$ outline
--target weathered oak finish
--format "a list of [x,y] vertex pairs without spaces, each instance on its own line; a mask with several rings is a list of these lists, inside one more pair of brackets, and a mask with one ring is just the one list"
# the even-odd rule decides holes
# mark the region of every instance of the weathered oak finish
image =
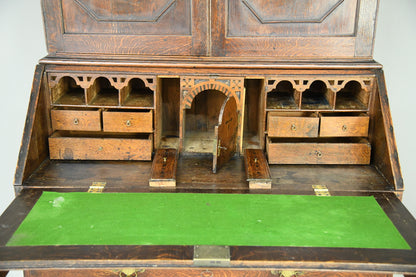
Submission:
[[151,135],[146,135],[141,138],[104,138],[100,137],[96,138],[87,136],[83,137],[79,137],[65,136],[65,133],[54,133],[54,135],[49,138],[49,143],[50,159],[80,160],[151,160],[152,148],[152,139]]
[[277,142],[268,137],[267,150],[269,163],[274,164],[362,164],[362,165],[370,163],[371,151],[371,145],[367,142],[348,142],[344,143],[340,142],[331,142],[327,143],[323,142]]
[[213,172],[215,173],[228,162],[235,153],[237,149],[237,131],[239,128],[237,105],[236,101],[234,97],[228,97],[223,103],[219,114],[218,125],[215,126],[215,132],[213,156]]
[[[0,270],[24,269],[27,276],[117,276],[124,268],[135,268],[134,276],[269,276],[286,275],[281,270],[302,271],[305,276],[383,276],[394,273],[416,273],[416,222],[398,199],[403,193],[403,182],[398,159],[383,72],[380,65],[372,60],[377,0],[258,0],[158,0],[154,1],[42,0],[48,49],[48,54],[36,69],[15,182],[16,198],[0,219]],[[334,196],[374,196],[377,201],[410,246],[412,250],[282,247],[230,246],[231,261],[228,268],[197,268],[193,261],[193,246],[126,245],[9,247],[5,246],[44,190],[67,192],[85,191],[96,181],[106,181],[106,192],[256,193],[314,195],[313,185],[326,185]],[[232,143],[232,147],[223,144],[223,137],[215,150],[223,153],[235,147],[237,155],[226,155],[228,160],[216,174],[212,174],[214,130],[219,121],[225,126],[236,123],[236,127],[221,130]],[[236,100],[231,122],[221,117],[221,106],[227,98]],[[265,149],[270,163],[264,158]]]
[[247,180],[249,184],[249,189],[271,189],[272,183],[271,175],[270,173],[269,166],[266,159],[263,151],[259,149],[246,149],[244,154],[245,169]]
[[146,133],[153,133],[153,113],[150,109],[150,111],[133,112],[119,111],[103,111],[103,130],[106,132],[123,132]]
[[302,117],[303,114],[299,113],[299,117],[297,113],[287,113],[286,115],[282,115],[278,113],[268,113],[268,127],[267,129],[269,137],[290,137],[294,138],[303,137],[317,137],[319,132],[319,119],[316,114],[306,114]]
[[151,177],[148,184],[152,187],[176,187],[176,178],[177,164],[178,154],[177,149],[158,149],[154,157],[153,156],[152,170]]
[[[167,269],[132,268],[124,271],[129,272],[133,272],[133,275],[139,277],[171,277],[180,277],[193,276],[210,277],[214,276],[223,277],[238,277],[242,276],[247,277],[265,277],[282,276],[283,273],[290,274],[291,271],[287,271],[275,269],[271,270],[252,270],[248,269],[244,270],[217,269],[213,268],[187,269],[175,269],[173,268]],[[115,269],[111,270],[39,270],[25,271],[25,277],[53,277],[57,276],[68,277],[82,277],[86,276],[113,277],[117,277],[124,269]],[[388,274],[366,273],[340,272],[312,272],[314,271],[304,272],[299,270],[297,271],[292,271],[293,275],[291,276],[320,277],[326,276],[331,277],[386,277],[393,276]]]
[[51,131],[49,128],[49,118],[48,113],[49,107],[48,100],[46,99],[46,91],[47,91],[44,73],[45,65],[38,65],[35,70],[31,93],[24,131],[16,170],[14,184],[18,186],[22,185],[26,178],[30,176],[35,169],[48,157],[48,152],[47,137]]
[[82,131],[101,131],[101,111],[97,110],[51,110],[51,114],[52,130],[62,130],[75,131],[73,130]]
[[325,114],[320,116],[320,129],[319,136],[324,137],[368,137],[369,121],[369,116],[364,115],[362,116],[326,116]]

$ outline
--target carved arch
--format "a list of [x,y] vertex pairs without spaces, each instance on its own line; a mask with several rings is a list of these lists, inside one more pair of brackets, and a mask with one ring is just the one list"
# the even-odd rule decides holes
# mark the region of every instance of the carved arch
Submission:
[[241,95],[244,88],[244,83],[242,78],[218,79],[206,79],[184,78],[182,81],[182,104],[181,102],[182,109],[190,109],[193,101],[196,96],[203,91],[210,90],[214,90],[219,91],[223,93],[228,97],[234,97],[237,104],[238,110],[241,110]]

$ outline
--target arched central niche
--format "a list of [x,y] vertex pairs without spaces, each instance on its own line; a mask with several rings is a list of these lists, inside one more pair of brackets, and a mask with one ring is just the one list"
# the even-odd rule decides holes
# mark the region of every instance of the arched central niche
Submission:
[[222,106],[228,97],[233,97],[237,105],[238,119],[238,132],[237,147],[241,145],[241,138],[240,133],[242,126],[242,104],[244,101],[244,79],[239,77],[217,78],[190,76],[183,76],[180,83],[181,88],[180,119],[179,133],[180,139],[179,147],[181,152],[200,153],[213,153],[214,147],[214,127],[218,124],[219,114]]
[[214,130],[218,122],[220,111],[223,104],[227,97],[223,92],[216,90],[206,90],[199,93],[194,97],[190,108],[184,110],[184,135],[183,148],[184,152],[193,153],[213,153],[213,148],[215,135]]

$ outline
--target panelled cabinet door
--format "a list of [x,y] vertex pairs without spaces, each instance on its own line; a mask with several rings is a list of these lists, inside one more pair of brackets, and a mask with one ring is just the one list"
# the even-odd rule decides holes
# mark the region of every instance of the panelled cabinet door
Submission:
[[339,58],[368,57],[372,56],[372,48],[377,0],[230,0],[226,1],[218,0],[213,0],[212,11],[213,18],[212,31],[212,51],[214,56],[264,56],[286,58],[306,58],[335,57]]
[[215,126],[215,145],[213,159],[213,172],[216,173],[218,169],[224,165],[234,154],[236,151],[237,136],[238,122],[238,118],[237,105],[234,97],[228,97],[224,102],[221,108],[218,125]]
[[138,0],[134,1],[118,0],[107,1],[97,0],[42,0],[43,5],[49,53],[80,53],[89,54],[93,53],[111,55],[202,55],[206,55],[207,17],[207,0],[194,1],[188,0],[162,0],[146,1]]

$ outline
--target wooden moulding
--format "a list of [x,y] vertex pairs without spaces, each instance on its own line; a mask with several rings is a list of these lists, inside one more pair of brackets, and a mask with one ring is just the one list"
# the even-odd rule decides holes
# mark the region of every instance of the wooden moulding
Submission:
[[137,111],[133,112],[115,111],[103,111],[103,130],[106,132],[126,132],[149,133],[153,133],[153,113],[150,109],[150,111]]
[[50,159],[81,160],[151,160],[152,150],[152,135],[146,135],[122,138],[118,137],[92,137],[79,135],[78,137],[59,132],[55,132],[49,139],[49,143]]
[[101,112],[98,110],[51,110],[51,114],[52,130],[61,130],[84,131],[101,131]]
[[299,270],[295,271],[285,270],[257,270],[249,269],[243,270],[221,269],[209,268],[211,269],[199,268],[169,269],[154,268],[133,268],[129,269],[116,269],[111,270],[107,269],[91,270],[93,269],[79,270],[37,270],[25,271],[25,276],[30,277],[52,277],[56,276],[69,277],[98,276],[106,276],[110,277],[125,276],[124,271],[127,272],[129,270],[134,273],[129,276],[151,276],[155,277],[186,276],[219,276],[236,277],[240,276],[251,277],[290,276],[319,277],[327,276],[330,277],[387,277],[392,275],[388,274],[366,273],[337,272],[321,271],[312,271],[306,272]]
[[371,156],[371,148],[370,144],[367,140],[353,141],[347,141],[327,142],[323,141],[309,142],[285,141],[273,140],[268,137],[267,146],[268,159],[270,164],[364,164],[369,164]]
[[176,187],[176,175],[177,165],[178,153],[176,149],[169,148],[167,149],[159,149],[157,150],[153,160],[152,169],[151,179],[149,181],[149,187]]
[[246,176],[249,183],[249,189],[271,189],[272,181],[269,167],[263,151],[260,149],[246,149],[244,157],[245,165]]

